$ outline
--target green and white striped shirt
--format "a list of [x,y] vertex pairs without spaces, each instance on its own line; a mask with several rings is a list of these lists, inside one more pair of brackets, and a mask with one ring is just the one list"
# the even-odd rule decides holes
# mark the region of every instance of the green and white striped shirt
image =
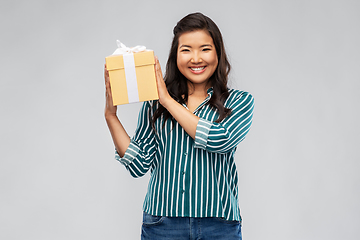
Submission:
[[240,211],[238,201],[238,179],[234,156],[237,144],[244,139],[250,128],[252,120],[254,101],[250,93],[231,89],[230,94],[224,104],[228,108],[232,110],[232,114],[218,123],[214,122],[218,117],[218,113],[207,104],[213,92],[210,87],[207,97],[194,112],[200,119],[197,126],[195,139],[194,141],[176,121],[174,126],[169,118],[163,128],[163,117],[158,118],[155,124],[156,132],[152,129],[150,120],[154,110],[153,106],[157,101],[145,102],[139,114],[137,129],[122,159],[116,152],[116,159],[120,161],[134,177],[143,176],[148,170],[152,171],[143,207],[144,211],[152,215],[176,217],[220,217],[230,220],[236,220],[241,221]]

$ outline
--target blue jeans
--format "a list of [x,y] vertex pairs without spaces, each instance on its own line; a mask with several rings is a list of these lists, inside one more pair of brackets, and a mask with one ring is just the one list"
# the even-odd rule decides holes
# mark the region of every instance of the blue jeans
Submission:
[[221,218],[214,217],[210,218],[175,217],[154,216],[143,212],[143,219],[141,239],[144,240],[212,240],[242,240],[241,227],[241,223],[238,221],[227,221]]

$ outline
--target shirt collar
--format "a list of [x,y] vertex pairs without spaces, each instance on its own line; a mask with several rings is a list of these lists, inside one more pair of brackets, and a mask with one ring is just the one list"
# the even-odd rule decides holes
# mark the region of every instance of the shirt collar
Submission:
[[[211,88],[207,89],[207,92],[208,96],[197,108],[194,112],[195,113],[200,109],[209,101],[213,94],[213,87],[209,87]],[[187,109],[188,109],[187,105],[185,103],[181,104]]]
[[204,105],[206,105],[212,96],[213,94],[213,87],[211,87],[207,90],[208,96],[197,108],[194,112],[195,113],[201,109]]

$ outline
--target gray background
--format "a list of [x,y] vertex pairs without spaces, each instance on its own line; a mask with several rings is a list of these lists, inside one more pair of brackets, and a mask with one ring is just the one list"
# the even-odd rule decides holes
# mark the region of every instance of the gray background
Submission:
[[[114,147],[103,117],[104,94],[103,66],[105,57],[116,49],[116,38],[129,46],[141,44],[156,51],[164,70],[172,36],[172,30],[178,20],[190,12],[200,11],[211,17],[221,29],[232,65],[231,87],[252,92],[256,103],[253,126],[245,141],[240,144],[236,155],[239,175],[240,204],[243,218],[243,237],[248,240],[269,239],[283,240],[294,239],[359,239],[360,210],[359,143],[360,32],[360,2],[356,0],[224,1],[45,1],[2,1],[0,5],[0,68],[0,114],[0,239],[139,239],[142,213],[141,209],[147,186],[148,176],[138,179],[132,179],[122,165],[113,159]],[[119,115],[129,134],[133,135],[140,103],[118,107]]]

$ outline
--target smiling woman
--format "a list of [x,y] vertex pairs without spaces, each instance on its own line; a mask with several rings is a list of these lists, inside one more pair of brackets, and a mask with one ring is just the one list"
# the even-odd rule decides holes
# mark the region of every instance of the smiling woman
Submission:
[[[179,52],[180,47],[199,47],[203,46],[205,53],[209,49],[216,54],[217,65],[214,71],[208,80],[206,87],[212,87],[213,95],[210,99],[208,104],[218,111],[218,117],[214,122],[220,122],[231,113],[230,109],[225,107],[224,104],[229,95],[228,86],[227,88],[228,77],[231,67],[227,58],[221,33],[216,24],[209,18],[199,13],[190,14],[177,23],[173,30],[174,35],[166,68],[165,80],[167,89],[171,97],[179,103],[186,106],[191,110],[194,110],[199,102],[196,96],[204,99],[207,93],[202,88],[202,95],[200,91],[194,93],[195,89],[193,88],[192,77],[187,78],[180,70],[179,62],[181,59],[182,52]],[[173,119],[171,115],[163,105],[159,105],[152,118],[153,124],[156,119],[162,116],[166,119]],[[180,40],[186,40],[191,42],[185,43],[179,43]],[[192,49],[187,48],[184,52],[190,52]],[[202,45],[212,45],[212,50],[208,47]],[[202,59],[193,59],[193,61],[202,61]],[[194,46],[186,45],[188,44],[195,44]],[[192,97],[196,101],[191,101]]]
[[180,72],[189,80],[188,87],[193,87],[193,90],[197,89],[204,92],[206,91],[208,87],[211,87],[211,83],[209,83],[209,80],[217,68],[218,62],[216,51],[213,41],[211,37],[207,31],[203,30],[197,30],[195,31],[187,32],[182,34],[179,38],[179,44],[177,61],[177,65]]
[[105,77],[107,96],[105,115],[116,149],[116,159],[120,161],[134,177],[140,177],[150,170],[151,176],[143,207],[142,239],[227,239],[241,239],[241,218],[238,203],[238,180],[234,156],[236,147],[245,137],[251,126],[254,100],[250,93],[227,88],[227,82],[230,65],[227,59],[221,34],[215,23],[209,18],[200,13],[194,13],[182,18],[174,28],[174,36],[166,69],[165,82],[157,57],[155,63],[155,71],[159,100],[145,102],[139,114],[138,126],[134,137],[130,139],[116,115],[116,108],[112,104],[108,73],[105,67]]

